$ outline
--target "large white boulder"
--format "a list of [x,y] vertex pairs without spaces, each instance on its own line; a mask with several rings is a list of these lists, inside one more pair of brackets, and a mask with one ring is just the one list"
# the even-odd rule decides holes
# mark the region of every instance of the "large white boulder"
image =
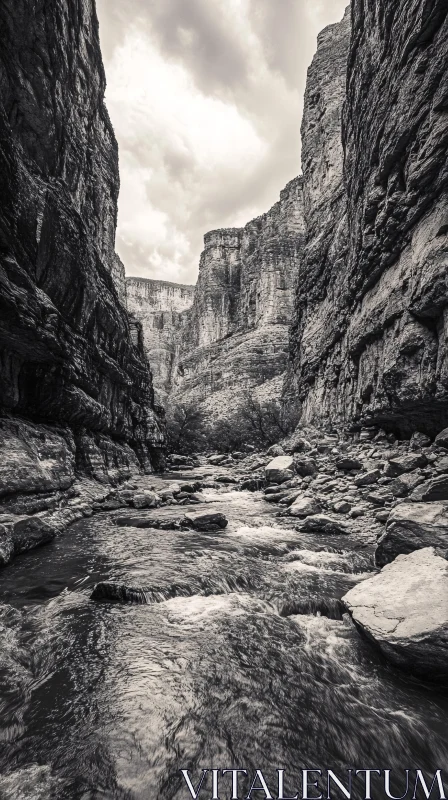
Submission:
[[268,483],[280,483],[285,481],[294,476],[294,460],[290,455],[276,456],[265,468],[265,475]]
[[375,555],[377,565],[382,566],[394,560],[398,554],[406,554],[430,546],[448,550],[448,503],[402,503],[393,509],[388,519],[385,532],[379,540]]
[[431,679],[439,680],[448,678],[448,562],[436,554],[434,548],[426,548],[407,555],[400,555],[393,563],[388,565],[377,575],[360,583],[348,592],[342,600],[356,624],[380,649],[387,658],[396,665],[410,672]]

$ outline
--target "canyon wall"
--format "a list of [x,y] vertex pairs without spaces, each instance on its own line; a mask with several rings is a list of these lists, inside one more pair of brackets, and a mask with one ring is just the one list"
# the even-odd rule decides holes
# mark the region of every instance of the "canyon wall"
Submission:
[[447,296],[448,242],[448,171],[446,154],[448,141],[448,9],[445,0],[398,0],[392,4],[354,0],[342,23],[328,28],[319,36],[318,51],[309,72],[303,124],[303,176],[307,242],[299,276],[290,342],[290,364],[284,394],[289,402],[300,401],[303,421],[332,426],[373,422],[406,435],[416,428],[432,434],[448,424]]
[[[67,488],[76,469],[103,481],[124,478],[137,468],[152,469],[163,443],[163,420],[154,404],[150,370],[143,348],[141,326],[134,321],[134,336],[125,308],[124,270],[114,250],[119,181],[117,144],[104,102],[105,79],[101,57],[94,0],[44,0],[34,5],[22,0],[6,0],[0,7],[1,52],[0,57],[0,373],[0,445],[3,458],[0,479],[0,496],[12,491],[45,491]],[[16,471],[14,482],[8,471],[8,460]]]
[[178,358],[172,373],[172,386],[168,403],[178,402],[199,404],[212,415],[221,416],[233,411],[246,390],[256,387],[260,397],[279,397],[288,354],[288,328],[292,310],[295,277],[302,253],[304,234],[302,183],[300,178],[295,178],[281,193],[280,199],[271,210],[250,222],[243,228],[217,230],[206,234],[192,309],[185,312]]
[[144,346],[152,368],[156,401],[165,406],[173,381],[173,371],[178,362],[179,352],[182,345],[183,328],[187,317],[182,313],[193,305],[195,286],[185,285],[150,279],[131,277],[126,280],[127,307],[129,312],[142,323]]

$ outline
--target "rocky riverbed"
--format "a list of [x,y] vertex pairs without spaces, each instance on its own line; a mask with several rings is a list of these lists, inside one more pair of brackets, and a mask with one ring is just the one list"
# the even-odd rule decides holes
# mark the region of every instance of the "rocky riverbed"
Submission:
[[[135,478],[94,501],[91,511],[44,546],[23,554],[2,571],[0,628],[1,796],[44,798],[186,798],[179,769],[238,766],[262,768],[273,782],[277,766],[296,774],[298,765],[321,764],[335,769],[374,761],[394,769],[408,762],[433,772],[448,755],[446,732],[446,565],[443,548],[446,504],[441,489],[448,452],[442,440],[433,443],[420,436],[401,443],[372,428],[341,439],[309,429],[270,452],[171,458],[170,473]],[[401,619],[393,618],[397,602]]]

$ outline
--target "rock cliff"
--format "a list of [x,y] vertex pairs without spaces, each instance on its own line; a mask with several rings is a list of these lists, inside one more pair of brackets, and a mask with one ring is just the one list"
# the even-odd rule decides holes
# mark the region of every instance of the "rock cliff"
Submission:
[[124,269],[114,251],[119,174],[117,144],[103,100],[105,85],[94,0],[44,0],[36,5],[19,0],[5,0],[0,9],[1,52],[0,57],[0,329],[0,436],[2,459],[16,465],[15,477],[2,475],[0,497],[6,497],[12,492],[65,491],[72,481],[76,469],[105,481],[116,481],[138,467],[150,469],[163,441],[163,424],[154,405],[151,377],[138,326],[132,331],[125,307]]
[[406,435],[417,428],[433,435],[448,422],[446,319],[448,298],[447,290],[448,172],[446,153],[448,138],[448,9],[444,0],[399,0],[392,4],[367,4],[362,0],[354,0],[342,23],[328,28],[319,37],[318,51],[309,72],[302,132],[304,197],[307,237],[303,266],[300,270],[290,344],[291,359],[285,395],[302,403],[302,422],[335,425],[375,422]]
[[[297,178],[289,183],[272,209],[249,223],[243,228],[217,230],[206,234],[192,307],[176,318],[177,344],[165,349],[161,369],[157,381],[164,383],[169,395],[168,402],[198,403],[213,415],[223,415],[232,410],[245,390],[254,387],[267,396],[279,396],[287,361],[288,343],[288,329],[292,311],[295,277],[302,253],[304,233],[302,189],[301,178]],[[155,340],[151,329],[157,318],[151,310],[153,301],[148,299],[138,308],[133,298],[135,291],[132,278],[128,283],[128,301],[132,310],[142,322],[147,340]],[[165,315],[170,302],[160,294]]]
[[154,379],[154,388],[157,400],[161,405],[165,405],[173,380],[173,370],[177,364],[180,349],[182,345],[182,333],[187,316],[181,313],[192,307],[194,296],[194,286],[177,284],[156,280],[131,277],[126,280],[127,307],[129,312],[142,323],[144,346],[152,368]]

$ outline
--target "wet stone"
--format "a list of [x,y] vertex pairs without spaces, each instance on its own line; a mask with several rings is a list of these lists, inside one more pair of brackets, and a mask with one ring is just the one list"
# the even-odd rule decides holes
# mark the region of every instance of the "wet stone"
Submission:
[[210,531],[221,530],[227,527],[228,521],[224,514],[217,512],[194,512],[185,514],[185,519],[189,525],[190,525],[196,530],[205,532]]

